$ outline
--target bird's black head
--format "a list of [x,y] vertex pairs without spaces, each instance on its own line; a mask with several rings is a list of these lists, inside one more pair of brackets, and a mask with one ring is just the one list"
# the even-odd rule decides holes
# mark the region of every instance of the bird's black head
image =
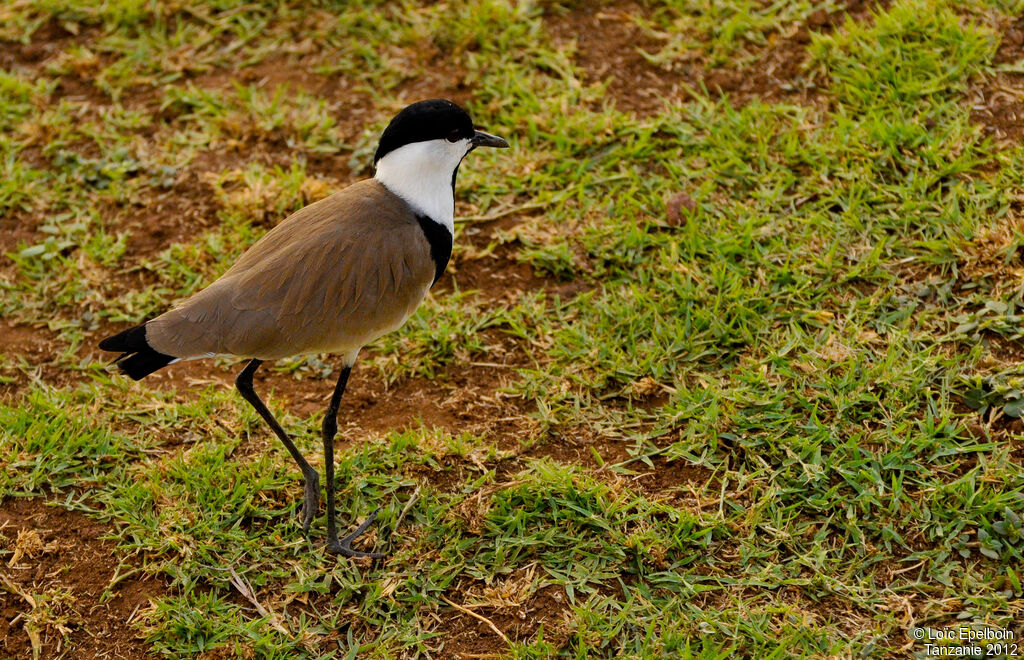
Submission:
[[390,123],[383,133],[374,158],[375,179],[393,193],[408,202],[419,212],[437,222],[446,222],[450,232],[454,209],[454,186],[459,166],[466,155],[477,147],[509,148],[509,144],[502,138],[475,129],[469,114],[451,101],[435,99],[415,103],[402,110]]
[[398,113],[391,121],[383,133],[374,157],[375,164],[388,153],[407,144],[438,139],[447,139],[451,141],[473,137],[475,131],[471,117],[467,112],[453,102],[443,99],[430,99],[411,104]]

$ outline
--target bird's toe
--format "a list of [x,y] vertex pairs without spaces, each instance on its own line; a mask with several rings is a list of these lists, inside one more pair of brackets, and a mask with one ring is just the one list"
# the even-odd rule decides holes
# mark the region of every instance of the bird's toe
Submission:
[[362,535],[376,519],[381,509],[379,506],[375,511],[370,514],[353,532],[340,539],[329,539],[326,547],[328,551],[336,554],[340,554],[349,557],[378,559],[384,557],[383,553],[366,552],[353,549],[351,546],[352,541]]
[[384,557],[385,553],[367,552],[353,549],[349,543],[343,541],[335,540],[330,542],[326,545],[326,549],[333,554],[337,554],[352,558],[364,558],[379,559]]

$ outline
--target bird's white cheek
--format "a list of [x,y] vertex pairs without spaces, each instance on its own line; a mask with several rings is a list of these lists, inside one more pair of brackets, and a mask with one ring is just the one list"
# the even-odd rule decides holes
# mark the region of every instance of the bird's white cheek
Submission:
[[472,146],[468,139],[454,143],[450,143],[450,149],[448,150],[447,159],[457,166],[472,149]]
[[445,140],[413,143],[399,148],[383,157],[377,164],[376,178],[390,190],[410,203],[417,211],[446,226],[449,230],[453,232],[454,199],[452,187],[452,175],[466,151],[466,147],[457,143],[450,143]]

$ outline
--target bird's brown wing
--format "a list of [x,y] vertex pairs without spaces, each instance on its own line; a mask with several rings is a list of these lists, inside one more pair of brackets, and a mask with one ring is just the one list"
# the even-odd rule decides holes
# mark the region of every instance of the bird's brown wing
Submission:
[[147,325],[149,340],[157,350],[173,355],[193,357],[208,354],[229,354],[267,359],[302,353],[357,348],[401,323],[421,300],[434,275],[429,245],[407,204],[370,179],[297,212],[257,242],[218,281]]

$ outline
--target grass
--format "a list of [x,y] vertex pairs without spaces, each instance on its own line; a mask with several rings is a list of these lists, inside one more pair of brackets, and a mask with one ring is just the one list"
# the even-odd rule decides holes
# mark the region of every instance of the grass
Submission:
[[[13,348],[0,357],[0,498],[39,497],[107,522],[122,561],[162,579],[137,629],[151,653],[166,657],[451,657],[460,652],[516,657],[900,657],[925,651],[908,636],[911,628],[966,624],[1020,630],[1024,492],[1020,417],[1024,415],[1019,200],[1024,151],[991,143],[973,121],[966,89],[987,77],[1014,4],[902,0],[809,36],[804,70],[819,87],[809,102],[733,101],[698,91],[648,117],[622,112],[549,31],[544,8],[530,3],[386,4],[376,8],[289,4],[18,1],[0,10],[0,37],[13,49],[47,31],[72,35],[42,65],[18,61],[0,73],[0,212],[22,231],[0,265],[0,313],[10,325],[47,326],[51,353],[43,364]],[[253,412],[228,388],[130,384],[105,372],[92,344],[115,323],[142,321],[211,281],[287,213],[366,175],[377,134],[398,106],[423,94],[418,84],[461,96],[480,124],[514,143],[510,152],[474,155],[460,173],[454,279],[403,327],[365,352],[360,368],[376,383],[421,385],[433,406],[463,407],[455,421],[394,421],[394,428],[355,437],[338,450],[338,508],[350,523],[384,507],[370,541],[389,556],[373,566],[335,559],[300,531],[291,508],[302,489],[296,469]],[[645,57],[670,69],[696,51],[709,66],[743,66],[784,33],[837,4],[652,2],[648,16],[628,18],[665,47]],[[495,262],[503,271],[526,265],[540,284],[527,291],[461,286],[463,273]],[[330,358],[284,361],[274,383],[309,378],[305,391],[327,397]],[[274,394],[270,405],[316,466],[318,415],[295,414]],[[697,202],[676,227],[664,221],[665,199],[683,190]],[[57,606],[33,631],[90,626]],[[251,587],[262,614],[231,585],[232,570]],[[509,642],[454,605],[487,618]],[[201,204],[214,216],[197,220],[186,211]]]

